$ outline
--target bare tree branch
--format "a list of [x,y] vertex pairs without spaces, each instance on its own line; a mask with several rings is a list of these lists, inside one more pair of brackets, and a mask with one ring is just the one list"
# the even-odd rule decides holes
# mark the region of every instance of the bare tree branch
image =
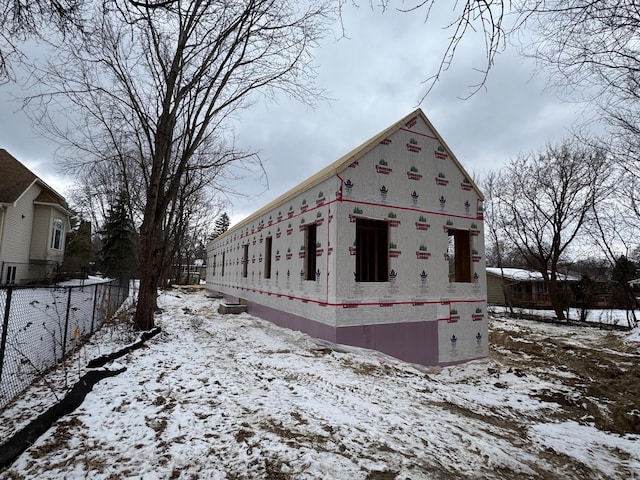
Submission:
[[272,99],[278,90],[311,105],[324,94],[312,86],[314,75],[310,50],[325,33],[332,14],[329,1],[320,0],[301,3],[288,0],[250,0],[246,2],[227,0],[177,0],[161,7],[159,2],[119,2],[115,0],[103,0],[100,7],[85,19],[84,36],[69,39],[61,46],[59,56],[34,72],[34,80],[42,92],[28,99],[40,110],[42,120],[57,118],[56,111],[64,111],[69,124],[47,123],[48,132],[75,149],[76,166],[86,169],[97,162],[110,162],[131,187],[141,189],[140,244],[141,281],[136,322],[141,329],[152,327],[157,287],[173,248],[170,238],[178,238],[184,227],[181,216],[187,206],[184,198],[203,188],[224,189],[224,175],[237,175],[236,165],[261,167],[256,153],[238,150],[232,139],[231,120],[239,110],[252,104],[259,94]]
[[501,206],[501,232],[515,246],[534,269],[540,272],[548,290],[550,298],[559,320],[564,318],[562,299],[556,286],[562,259],[569,253],[569,248],[583,231],[594,209],[603,199],[608,192],[608,187],[605,181],[608,165],[603,151],[577,142],[566,141],[558,147],[548,146],[545,151],[537,155],[522,155],[510,161],[503,173],[502,188],[497,194],[502,198],[491,200]]

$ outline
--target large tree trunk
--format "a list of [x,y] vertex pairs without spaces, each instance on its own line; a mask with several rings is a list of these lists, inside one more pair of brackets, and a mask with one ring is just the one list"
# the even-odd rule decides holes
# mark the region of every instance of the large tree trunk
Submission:
[[140,283],[138,295],[138,300],[135,318],[135,326],[141,330],[149,330],[155,326],[154,321],[154,314],[157,309],[157,292],[160,267],[157,254],[158,248],[158,238],[155,234],[155,228],[152,226],[141,233],[140,244],[141,242],[140,257]]
[[564,303],[561,295],[557,288],[557,284],[554,280],[549,281],[547,286],[552,307],[555,313],[558,320],[565,320]]
[[142,225],[140,231],[140,285],[138,295],[138,300],[135,318],[135,326],[141,330],[148,330],[154,327],[154,315],[157,309],[157,291],[162,270],[163,250],[162,224],[163,214],[159,214],[160,206],[159,196],[161,191],[160,168],[154,168],[147,194],[147,202]]

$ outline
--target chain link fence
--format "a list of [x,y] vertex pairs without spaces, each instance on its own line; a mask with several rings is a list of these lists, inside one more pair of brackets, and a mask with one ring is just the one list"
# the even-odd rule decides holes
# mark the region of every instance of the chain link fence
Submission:
[[0,286],[0,389],[0,409],[4,408],[38,377],[55,365],[114,314],[130,293],[128,284],[121,285],[114,281],[87,285],[42,287]]

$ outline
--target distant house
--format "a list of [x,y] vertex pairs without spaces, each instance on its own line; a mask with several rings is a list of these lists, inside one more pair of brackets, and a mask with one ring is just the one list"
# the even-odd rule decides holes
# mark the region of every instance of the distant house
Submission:
[[632,280],[631,280],[627,282],[631,287],[634,291],[636,291],[640,290],[640,278]]
[[423,112],[419,108],[234,226],[208,244],[207,289],[222,293],[228,300],[246,304],[248,312],[283,326],[334,342],[379,350],[403,360],[428,365],[447,365],[488,356],[482,194]]
[[65,235],[70,229],[69,212],[64,198],[5,150],[0,148],[0,284],[20,284],[49,281],[53,279],[64,256]]
[[[508,268],[486,267],[487,285],[487,303],[495,305],[509,305],[517,307],[545,309],[551,307],[549,294],[540,272],[517,268]],[[580,278],[576,276],[559,274],[559,289],[562,295],[567,301],[567,305],[575,305],[575,295],[573,286],[579,282]]]
[[172,266],[171,275],[171,280],[179,284],[190,285],[197,285],[206,279],[206,265],[202,259],[196,259],[192,264],[177,264]]

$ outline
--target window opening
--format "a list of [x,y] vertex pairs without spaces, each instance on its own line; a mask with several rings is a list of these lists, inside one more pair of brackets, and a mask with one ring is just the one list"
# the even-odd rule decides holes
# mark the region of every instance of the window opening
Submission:
[[472,262],[471,235],[469,231],[464,230],[448,229],[448,247],[447,251],[449,259],[449,282],[468,283],[472,282]]
[[271,278],[271,267],[272,245],[272,237],[265,237],[265,247],[264,270],[264,278],[267,279]]
[[315,281],[316,263],[316,254],[317,232],[317,227],[315,223],[305,226],[305,280],[311,280]]
[[61,218],[55,218],[53,221],[52,235],[51,244],[51,248],[57,250],[62,250],[63,244],[64,228],[64,224]]
[[225,258],[226,256],[224,251],[222,254],[221,277],[222,276],[224,276],[225,270]]
[[212,276],[215,276],[216,272],[216,265],[217,255],[213,255],[212,270]]
[[388,281],[389,249],[389,227],[386,221],[358,218],[356,221],[356,269],[355,276],[357,282],[384,282]]
[[16,276],[17,268],[16,266],[9,266],[7,270],[7,276],[6,283],[9,284],[15,284],[15,280]]
[[243,266],[242,275],[244,278],[248,277],[248,271],[249,249],[249,244],[245,244],[244,246],[243,244],[243,259],[242,264]]

